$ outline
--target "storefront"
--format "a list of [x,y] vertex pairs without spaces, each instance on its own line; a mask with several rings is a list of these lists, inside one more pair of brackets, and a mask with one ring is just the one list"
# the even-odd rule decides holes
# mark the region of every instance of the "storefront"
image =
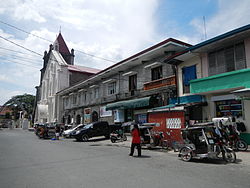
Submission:
[[202,107],[207,105],[207,103],[205,97],[202,95],[188,95],[190,96],[185,96],[174,98],[170,98],[170,102],[169,100],[170,105],[181,106],[183,106],[185,109],[185,121],[188,122],[201,121],[205,118],[203,118]]
[[117,123],[127,122],[132,121],[136,121],[142,123],[146,123],[148,120],[147,110],[152,107],[156,104],[155,99],[154,97],[143,97],[145,98],[140,98],[136,99],[121,101],[113,103],[107,104],[106,109],[107,110],[113,110],[114,116],[114,122]]
[[196,94],[205,94],[208,102],[207,118],[208,116],[210,121],[214,117],[231,116],[235,116],[237,120],[244,123],[246,127],[246,132],[241,133],[241,137],[245,139],[250,145],[250,116],[249,118],[250,110],[249,94],[250,80],[250,69],[243,69],[240,70],[224,73],[212,76],[194,80],[190,81],[191,93]]
[[181,129],[186,127],[185,126],[185,111],[183,106],[175,107],[172,105],[166,105],[168,106],[164,106],[152,109],[148,111],[148,122],[151,123],[158,123],[161,125],[158,127],[154,127],[153,131],[162,132],[163,132],[164,136],[164,139],[168,140],[171,144],[178,143],[182,143]]

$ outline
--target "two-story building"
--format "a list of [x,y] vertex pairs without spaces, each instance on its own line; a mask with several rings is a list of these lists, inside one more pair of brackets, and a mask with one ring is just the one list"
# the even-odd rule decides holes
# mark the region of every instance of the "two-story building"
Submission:
[[65,89],[57,93],[59,100],[59,107],[60,111],[58,116],[59,120],[65,123],[73,123],[77,124],[84,123],[89,123],[95,121],[105,120],[112,124],[135,120],[139,122],[147,122],[148,116],[147,112],[149,108],[166,105],[168,102],[168,98],[176,96],[176,87],[175,66],[170,65],[163,62],[166,58],[191,46],[192,45],[170,38],[169,38],[113,65],[101,71],[94,76],[71,87]]
[[237,121],[241,121],[245,123],[248,132],[241,135],[250,143],[250,103],[249,99],[250,83],[250,25],[246,25],[193,46],[180,53],[166,59],[168,63],[176,66],[177,70],[178,97],[170,100],[170,104],[177,105],[184,105],[186,108],[186,120],[210,120],[215,117],[233,116],[237,118]]

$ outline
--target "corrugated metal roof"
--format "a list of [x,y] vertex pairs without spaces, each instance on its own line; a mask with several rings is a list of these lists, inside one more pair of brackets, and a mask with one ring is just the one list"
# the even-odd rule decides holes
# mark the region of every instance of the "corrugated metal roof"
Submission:
[[82,72],[95,74],[99,72],[100,70],[101,69],[97,69],[83,66],[75,65],[68,65],[68,69],[69,71]]

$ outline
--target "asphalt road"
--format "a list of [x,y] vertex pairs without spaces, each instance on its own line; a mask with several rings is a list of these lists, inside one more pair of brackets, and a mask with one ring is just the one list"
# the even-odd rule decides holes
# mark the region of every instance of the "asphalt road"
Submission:
[[123,147],[117,147],[106,144],[102,144],[102,141],[80,142],[76,142],[72,139],[55,141],[49,140],[41,140],[36,137],[33,132],[29,132],[21,130],[0,130],[0,187],[3,188],[84,188],[125,188],[129,187],[150,188],[166,187],[171,188],[209,188],[249,187],[250,183],[250,168],[243,163],[238,158],[238,162],[234,164],[226,164],[222,161],[206,161],[184,162],[178,159],[175,154],[154,151],[142,150],[142,158],[132,157],[128,156],[129,148]]

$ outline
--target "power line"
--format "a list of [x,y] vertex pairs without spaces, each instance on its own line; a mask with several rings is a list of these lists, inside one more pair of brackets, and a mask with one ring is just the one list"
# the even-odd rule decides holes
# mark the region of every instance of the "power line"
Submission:
[[[37,63],[38,61],[23,57],[13,55],[10,54],[9,56],[9,54],[7,55],[6,56],[6,60],[8,57],[8,59],[12,58],[13,60],[24,61],[22,62],[27,62],[41,66],[40,65],[40,63]],[[2,54],[1,52],[0,55],[3,55]],[[5,58],[5,57],[3,57],[2,58],[4,58]],[[1,56],[0,57],[0,58],[2,57]],[[13,56],[13,58],[11,57]]]
[[40,56],[44,56],[38,53],[23,46],[16,43],[5,38],[1,36],[0,35],[0,39],[1,37],[2,39],[11,43],[24,49],[31,52]]
[[9,56],[16,58],[19,58],[33,61],[40,61],[40,57],[39,59],[35,59],[21,56],[19,55],[15,55],[12,53],[8,53],[4,52],[6,53],[0,51],[0,55]]
[[[33,35],[34,36],[38,38],[46,41],[49,42],[53,43],[52,41],[48,40],[37,35],[35,35],[29,32],[19,28],[13,25],[7,23],[0,20],[0,23],[4,24],[8,26],[16,29],[27,34]],[[87,53],[77,49],[74,49],[77,51],[81,53],[92,57],[95,58],[101,59],[107,61],[114,63],[116,63],[116,61],[113,61],[102,57],[98,57],[98,56]]]
[[52,42],[53,44],[53,42],[44,38],[39,36],[26,31],[17,27],[7,23],[0,20],[1,23],[13,28],[23,32],[27,34],[29,34],[36,37],[46,41],[48,42]]
[[[0,49],[6,50],[9,51],[18,53],[27,55],[31,55],[34,56],[33,54],[29,53],[27,53],[23,52],[10,49],[2,47],[0,47]],[[37,57],[37,56],[36,55],[36,57]]]
[[84,52],[79,50],[75,50],[86,55],[96,58],[100,59],[111,62],[115,63],[116,62],[105,58],[100,57],[90,54]]
[[[34,68],[39,69],[41,68],[34,66],[33,66],[29,64],[22,63],[18,62],[5,59],[2,59],[4,60],[0,62],[1,63],[12,63],[19,64],[25,66]],[[0,56],[0,58],[1,58],[1,57]]]

